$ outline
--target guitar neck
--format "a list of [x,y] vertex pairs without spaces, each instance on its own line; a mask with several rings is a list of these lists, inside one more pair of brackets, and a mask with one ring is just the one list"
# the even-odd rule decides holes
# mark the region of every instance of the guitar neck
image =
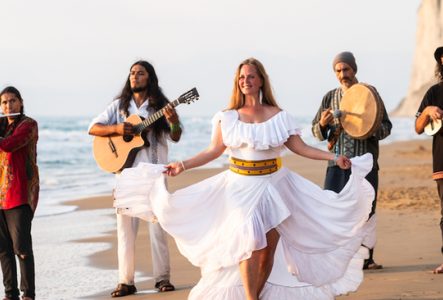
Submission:
[[[163,116],[164,116],[164,113],[163,108],[153,114],[149,116],[142,122],[134,126],[134,132],[138,134],[139,134],[148,127]],[[175,100],[171,102],[171,104],[174,107],[178,106],[180,103],[178,99]]]

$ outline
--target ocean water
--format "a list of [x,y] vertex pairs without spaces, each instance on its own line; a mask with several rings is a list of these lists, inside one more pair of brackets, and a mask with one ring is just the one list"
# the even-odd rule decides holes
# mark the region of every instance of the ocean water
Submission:
[[[76,208],[61,205],[61,201],[81,198],[94,195],[109,194],[113,188],[114,180],[114,175],[103,172],[96,166],[92,153],[92,137],[88,135],[87,128],[92,118],[84,117],[35,117],[39,124],[38,161],[40,173],[41,187],[39,204],[36,215],[38,217],[66,212]],[[182,117],[182,122],[184,126],[184,131],[181,141],[176,144],[170,143],[170,160],[180,160],[192,156],[205,148],[209,143],[211,132],[211,116],[206,117]],[[383,144],[406,140],[425,138],[430,138],[416,135],[413,129],[414,118],[392,118],[393,126],[392,134],[386,139],[382,141]],[[310,131],[311,117],[296,117],[303,131],[303,138],[305,142],[316,147],[325,149],[325,143],[321,143],[314,139]],[[204,167],[221,167],[227,160],[223,156]]]

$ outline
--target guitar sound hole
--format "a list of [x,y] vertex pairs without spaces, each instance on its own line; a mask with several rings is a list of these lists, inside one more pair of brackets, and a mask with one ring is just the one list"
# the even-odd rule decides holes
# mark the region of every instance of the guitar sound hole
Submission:
[[123,139],[125,142],[129,142],[132,141],[133,137],[132,135],[125,135],[124,134]]

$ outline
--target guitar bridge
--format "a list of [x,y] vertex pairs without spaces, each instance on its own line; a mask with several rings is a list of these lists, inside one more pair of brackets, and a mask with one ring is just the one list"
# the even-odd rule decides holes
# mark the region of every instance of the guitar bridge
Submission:
[[109,139],[108,144],[112,152],[113,154],[114,152],[115,157],[118,157],[118,154],[115,146],[111,138],[109,136]]

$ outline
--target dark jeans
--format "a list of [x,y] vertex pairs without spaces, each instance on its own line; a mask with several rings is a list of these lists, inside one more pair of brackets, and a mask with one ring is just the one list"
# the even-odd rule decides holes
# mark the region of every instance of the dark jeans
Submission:
[[19,261],[21,278],[20,289],[23,293],[23,296],[35,298],[35,280],[34,259],[32,247],[31,226],[31,222],[33,217],[33,213],[29,205],[24,205],[12,209],[4,210],[0,210],[0,260],[3,277],[3,282],[5,289],[5,295],[13,299],[18,299],[19,295],[17,276],[17,269],[15,255],[17,255]]
[[438,192],[439,198],[440,198],[441,212],[440,226],[442,238],[442,244],[441,251],[443,255],[443,179],[438,179],[440,180],[436,180]]
[[[344,170],[337,166],[329,167],[327,169],[324,187],[324,189],[331,190],[338,193],[341,191],[348,181],[351,174],[351,169]],[[373,169],[367,174],[366,178],[370,184],[371,184],[375,191],[375,197],[372,203],[372,208],[368,218],[375,214],[377,198],[378,184],[378,169]],[[366,263],[373,263],[373,249],[370,249],[369,258]],[[442,212],[443,215],[443,209]]]

